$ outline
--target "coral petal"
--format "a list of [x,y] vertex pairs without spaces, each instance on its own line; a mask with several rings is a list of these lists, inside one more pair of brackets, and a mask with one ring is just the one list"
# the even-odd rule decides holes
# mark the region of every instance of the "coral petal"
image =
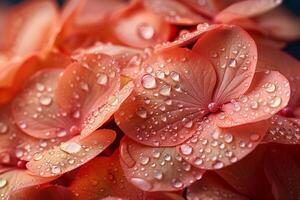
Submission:
[[300,151],[298,146],[284,146],[280,145],[270,149],[266,155],[265,166],[265,172],[269,181],[272,186],[272,191],[274,196],[276,200],[282,200],[280,199],[288,200],[292,200],[297,199],[300,195],[300,189],[299,185],[300,175],[300,168],[299,155]]
[[208,32],[198,40],[193,49],[211,61],[217,73],[217,79],[218,81],[213,102],[217,102],[221,104],[229,101],[234,98],[238,97],[246,91],[249,87],[255,72],[257,57],[257,49],[254,40],[242,29],[236,26],[221,26],[221,27]]
[[[180,190],[184,188],[202,177],[202,174],[206,171],[198,169],[183,161],[181,156],[177,154],[175,148],[155,148],[142,145],[135,142],[129,139],[123,139],[120,149],[121,161],[121,165],[128,180],[134,185],[140,189],[146,191],[173,191]],[[147,176],[144,176],[146,172]]]
[[111,130],[102,129],[94,132],[87,136],[77,136],[49,150],[42,153],[41,156],[28,162],[26,166],[31,173],[44,177],[50,177],[60,175],[72,170],[84,164],[90,160],[95,157],[110,145],[114,140],[116,136],[115,132]]
[[112,31],[115,37],[123,44],[134,47],[142,48],[154,46],[157,43],[169,40],[172,34],[173,30],[172,26],[168,23],[160,16],[156,15],[152,12],[147,10],[139,3],[133,3],[133,4],[117,13],[114,15],[110,25],[112,27]]
[[220,128],[215,125],[213,120],[208,120],[198,127],[198,132],[192,137],[184,143],[178,146],[177,150],[182,156],[185,160],[196,167],[204,169],[219,169],[225,167],[234,163],[241,159],[251,152],[260,142],[263,138],[269,126],[269,121],[264,121],[240,126],[236,126],[231,128]]
[[280,5],[282,2],[282,0],[247,0],[243,1],[239,1],[229,6],[223,10],[219,13],[217,15],[215,18],[216,21],[226,23],[236,20],[236,19],[249,18],[265,13]]
[[45,183],[51,182],[53,180],[57,178],[57,177],[46,178],[37,176],[35,176],[28,174],[26,170],[11,170],[0,175],[1,184],[0,193],[2,199],[8,199],[9,195],[13,192],[19,189],[38,185]]
[[75,117],[80,119],[80,128],[84,128],[82,125],[88,116],[92,115],[92,112],[105,105],[110,96],[114,95],[119,90],[120,84],[120,77],[118,63],[108,55],[91,53],[92,54],[81,54],[77,56],[77,62],[74,63],[68,66],[59,79],[57,84],[57,88],[55,92],[55,99],[61,108]]
[[237,99],[233,100],[229,103],[224,105],[221,112],[213,116],[218,126],[225,127],[230,127],[243,124],[255,122],[267,119],[271,117],[287,105],[289,100],[290,94],[290,89],[288,80],[278,72],[272,71],[267,71],[263,72],[256,72],[250,88],[246,93]]
[[42,200],[40,199],[47,200],[63,200],[61,199],[73,200],[75,199],[75,195],[65,187],[57,185],[48,185],[50,186],[42,187],[35,187],[37,186],[31,187],[23,188],[13,192],[9,197],[9,200],[28,200],[26,199],[35,200]]
[[193,184],[187,188],[187,200],[204,199],[225,200],[233,200],[231,199],[240,200],[245,200],[249,199],[245,197],[238,194],[231,190],[221,178],[216,175],[208,172],[204,174],[203,178],[199,181]]
[[202,118],[207,112],[207,106],[211,100],[212,95],[216,79],[214,70],[210,63],[187,49],[175,48],[151,56],[143,65],[144,72],[135,80],[136,86],[132,94],[124,103],[115,115],[116,121],[126,135],[140,143],[153,146],[174,146],[183,142],[195,133],[195,121]]
[[[144,4],[147,9],[149,9],[155,13],[162,16],[168,21],[171,23],[178,25],[195,25],[201,23],[209,21],[203,17],[199,14],[195,12],[191,9],[178,1],[174,0],[166,0],[162,1],[158,0],[144,0]],[[175,15],[173,14],[176,13]]]
[[62,71],[61,69],[50,69],[46,70],[43,70],[34,75],[23,90],[18,95],[13,102],[12,108],[14,117],[19,127],[25,132],[30,135],[34,137],[48,139],[46,138],[62,137],[71,134],[71,127],[75,124],[77,119],[70,117],[67,113],[60,109],[55,101],[54,97],[54,93],[56,89],[57,81],[59,76]]

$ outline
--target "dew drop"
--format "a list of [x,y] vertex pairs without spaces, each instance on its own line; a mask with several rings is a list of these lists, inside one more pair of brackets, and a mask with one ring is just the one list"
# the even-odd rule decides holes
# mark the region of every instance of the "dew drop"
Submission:
[[152,89],[156,87],[156,82],[155,78],[151,75],[149,74],[147,74],[143,76],[142,79],[142,86],[147,89]]
[[153,38],[155,34],[155,30],[151,25],[144,23],[139,25],[137,30],[139,35],[142,39],[149,40]]
[[161,171],[157,170],[155,170],[154,173],[154,175],[153,175],[155,179],[160,180],[162,180],[163,176],[163,173]]
[[137,114],[139,117],[144,119],[147,118],[147,111],[143,109],[140,110],[139,111],[138,109]]
[[103,85],[103,86],[107,85],[108,81],[108,76],[107,75],[103,73],[100,73],[97,75],[98,79],[97,77],[97,82],[99,85]]
[[281,97],[276,96],[270,101],[269,102],[269,106],[272,108],[276,108],[280,106],[282,101]]
[[5,124],[1,122],[0,123],[0,134],[4,134],[7,133],[8,129],[8,126]]
[[173,187],[178,188],[182,188],[183,187],[183,183],[179,180],[177,179],[173,179],[172,182]]
[[54,174],[58,174],[62,172],[61,171],[60,167],[56,166],[52,166],[51,168],[51,172]]
[[266,83],[264,86],[265,91],[270,92],[268,93],[273,93],[276,89],[276,88],[275,84],[271,83]]
[[169,96],[171,92],[171,87],[167,85],[165,85],[161,87],[159,91],[159,95],[160,94],[163,96]]
[[181,150],[182,154],[186,155],[190,155],[191,154],[193,150],[191,146],[187,144],[182,144],[180,147],[180,152]]
[[5,187],[7,185],[8,181],[6,179],[0,178],[0,187],[1,189]]
[[148,156],[142,156],[140,159],[140,163],[143,165],[147,165],[149,163],[150,159]]
[[227,143],[231,143],[233,140],[233,135],[228,133],[224,135],[224,141]]
[[215,169],[220,169],[224,167],[224,163],[223,163],[220,161],[219,161],[217,162],[213,165],[214,170]]
[[178,73],[173,71],[172,71],[170,75],[171,79],[174,81],[178,82],[180,78]]
[[64,142],[66,143],[61,143],[60,148],[61,150],[70,154],[74,154],[80,152],[81,148],[81,145],[75,142]]
[[52,102],[52,99],[53,98],[44,96],[40,98],[39,101],[41,105],[45,106],[49,106]]
[[254,141],[258,141],[260,137],[260,135],[258,134],[253,134],[250,136],[250,140]]
[[229,62],[229,67],[234,68],[237,66],[237,61],[235,59],[231,59]]

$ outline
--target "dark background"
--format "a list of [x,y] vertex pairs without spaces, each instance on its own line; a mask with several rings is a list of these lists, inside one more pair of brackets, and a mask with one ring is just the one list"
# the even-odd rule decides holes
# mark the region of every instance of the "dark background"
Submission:
[[[283,5],[290,9],[294,14],[300,16],[300,0],[284,0],[284,1]],[[285,49],[285,51],[286,51],[293,55],[299,59],[300,59],[300,40],[289,44]],[[21,0],[4,0],[4,2],[6,2],[9,4],[15,4],[23,1]],[[57,1],[61,6],[64,0],[57,0]],[[299,27],[300,25],[300,20],[299,22]],[[223,0],[219,0],[221,1]],[[0,0],[1,1],[3,0]]]

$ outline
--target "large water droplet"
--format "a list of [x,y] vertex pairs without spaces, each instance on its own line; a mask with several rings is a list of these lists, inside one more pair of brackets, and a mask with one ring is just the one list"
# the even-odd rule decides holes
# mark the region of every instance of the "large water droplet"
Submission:
[[7,184],[8,182],[6,179],[0,178],[0,189],[4,188]]
[[40,104],[44,106],[49,106],[52,102],[52,98],[50,97],[42,96],[39,101],[40,101]]
[[98,79],[97,77],[97,82],[99,85],[103,85],[103,86],[107,85],[108,81],[108,76],[107,75],[103,73],[100,73],[97,75]]
[[280,106],[282,101],[281,97],[275,96],[274,98],[269,101],[269,106],[273,108],[276,108]]
[[156,87],[156,82],[155,78],[151,75],[149,74],[147,74],[143,76],[142,79],[142,86],[147,89],[152,89]]
[[155,170],[154,173],[154,175],[153,175],[155,179],[160,180],[162,180],[163,176],[163,173],[161,171],[157,170]]
[[170,75],[170,76],[172,80],[177,82],[178,80],[179,82],[179,78],[180,78],[178,73],[173,71],[172,71]]
[[229,67],[234,68],[237,66],[237,61],[235,59],[231,59],[229,62]]
[[159,93],[163,96],[169,96],[171,92],[171,86],[167,85],[165,85],[161,87],[159,91]]
[[75,142],[64,142],[66,143],[61,143],[60,148],[61,150],[70,154],[74,154],[80,152],[81,148],[81,145]]
[[191,154],[193,150],[191,146],[187,144],[182,144],[180,147],[180,152],[181,150],[182,154],[186,155],[190,155]]
[[154,27],[148,24],[144,23],[139,25],[137,30],[139,35],[142,39],[149,40],[153,38],[155,34],[155,29],[153,28]]
[[140,163],[143,165],[147,165],[149,163],[150,159],[148,156],[142,156],[140,159]]

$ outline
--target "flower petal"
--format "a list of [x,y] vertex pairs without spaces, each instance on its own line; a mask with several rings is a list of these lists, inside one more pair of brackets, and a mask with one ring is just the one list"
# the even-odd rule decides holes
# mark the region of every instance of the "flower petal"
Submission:
[[35,176],[28,174],[26,170],[11,170],[0,175],[1,184],[0,193],[2,199],[8,199],[9,195],[13,192],[19,189],[37,185],[50,182],[55,179],[58,177],[55,177],[47,178],[36,176]]
[[125,177],[122,169],[120,165],[119,156],[118,151],[109,157],[98,157],[81,167],[74,180],[70,185],[69,189],[76,194],[76,200],[92,200],[96,199],[115,200],[121,200],[116,197],[122,197],[121,199],[136,199],[159,200],[182,200],[178,195],[171,193],[147,193],[138,189],[128,182]]
[[216,171],[217,173],[239,193],[249,197],[252,199],[273,199],[271,192],[270,184],[269,183],[264,172],[264,162],[266,146],[260,145],[256,149],[243,159],[236,163],[223,169]]
[[58,11],[54,1],[47,0],[49,1],[42,1],[26,2],[11,10],[8,17],[6,22],[5,35],[5,39],[7,51],[14,57],[29,55],[34,52],[41,50],[46,50],[52,46],[56,32],[56,27],[58,19]]
[[264,142],[269,142],[287,144],[300,144],[300,119],[293,118],[289,118],[278,115],[276,115],[271,118],[272,120],[271,126],[268,131],[263,141]]
[[184,188],[197,180],[201,178],[204,171],[196,168],[185,162],[180,155],[176,153],[175,148],[155,148],[139,144],[127,138],[122,141],[120,149],[121,163],[125,175],[128,180],[134,185],[140,189],[146,191],[173,191],[180,190]]
[[225,200],[234,200],[232,199],[239,200],[245,200],[249,199],[245,197],[238,194],[231,190],[221,178],[216,175],[208,172],[204,174],[203,178],[199,181],[193,184],[187,188],[187,199],[189,200],[202,199]]
[[211,99],[216,79],[214,70],[210,63],[187,49],[174,48],[157,54],[151,55],[149,59],[144,62],[143,66],[144,72],[136,80],[136,86],[133,93],[124,103],[115,115],[116,122],[125,133],[129,137],[143,144],[154,146],[174,146],[181,143],[194,134],[195,120],[202,118],[207,112],[207,106]]
[[286,53],[278,49],[259,45],[258,47],[259,55],[257,67],[257,70],[271,70],[278,71],[285,76],[288,80],[290,84],[291,90],[291,95],[290,100],[288,106],[293,109],[299,107],[300,105],[300,93],[298,89],[300,82],[300,61],[297,60]]
[[219,169],[225,167],[234,163],[241,159],[251,152],[260,142],[263,138],[269,126],[268,121],[263,121],[251,124],[241,125],[243,126],[237,126],[230,128],[220,128],[215,125],[213,120],[207,120],[204,121],[202,125],[199,126],[196,134],[184,143],[178,146],[177,149],[178,153],[180,153],[185,160],[196,167],[204,169]]
[[[136,3],[133,3],[126,8],[120,11],[114,15],[109,25],[111,27],[114,37],[122,44],[129,46],[141,48],[149,47],[153,46],[158,43],[169,40],[171,36],[174,28],[161,17],[147,10],[143,7],[142,3],[137,1]],[[111,40],[112,35],[109,35],[109,36]]]
[[42,200],[40,199],[49,200],[60,200],[64,199],[69,200],[73,200],[75,199],[75,195],[65,187],[57,185],[48,185],[50,186],[40,187],[36,187],[36,186],[24,188],[15,191],[9,196],[9,200],[28,200],[26,199],[35,200]]
[[39,72],[31,78],[22,92],[20,92],[13,102],[12,109],[14,117],[19,127],[25,132],[29,135],[34,137],[47,139],[48,138],[63,137],[67,135],[75,134],[74,132],[77,119],[74,117],[68,115],[65,111],[60,109],[55,101],[54,97],[54,93],[57,87],[57,81],[59,76],[62,71],[61,69],[44,70]]
[[223,10],[215,17],[215,21],[220,22],[226,23],[239,19],[246,18],[250,18],[267,12],[278,6],[282,3],[282,0],[247,0],[243,1],[239,1],[235,3],[234,3]]
[[288,41],[295,40],[300,38],[300,28],[299,17],[295,16],[292,15],[290,11],[285,9],[281,7],[278,8],[273,10],[267,13],[256,18],[257,25],[263,29],[265,31],[271,36],[282,40]]
[[251,86],[247,92],[238,99],[234,100],[227,104],[222,107],[222,112],[215,115],[212,115],[216,122],[218,126],[225,127],[230,127],[243,124],[255,122],[267,119],[271,117],[287,105],[289,100],[290,94],[290,89],[288,80],[278,72],[272,71],[266,71],[264,72],[256,72],[253,80]]
[[300,195],[300,189],[299,185],[300,175],[300,167],[299,156],[300,150],[299,152],[299,147],[293,146],[285,146],[287,147],[282,146],[276,146],[269,150],[266,156],[265,165],[265,171],[266,175],[272,186],[272,191],[274,196],[276,200],[284,199],[285,200],[292,200],[297,199]]
[[80,120],[79,128],[81,129],[85,127],[83,125],[88,117],[93,115],[93,112],[97,112],[96,110],[106,104],[109,98],[119,90],[120,84],[120,77],[118,65],[109,55],[99,54],[91,53],[93,54],[83,54],[78,57],[76,62],[68,66],[59,79],[57,84],[57,88],[55,92],[55,99],[61,108]]
[[146,8],[163,17],[168,21],[173,24],[180,25],[195,25],[200,23],[207,22],[208,20],[185,5],[180,2],[181,1],[171,0],[166,0],[162,1],[158,0],[144,0],[144,5]]
[[72,57],[75,57],[75,61],[78,54],[87,53],[87,54],[96,53],[106,54],[111,56],[117,61],[118,61],[121,71],[121,75],[127,76],[131,78],[135,78],[140,70],[141,56],[141,55],[143,51],[136,49],[123,46],[119,46],[110,44],[104,44],[98,43],[93,46],[89,48],[82,49],[74,53],[76,54]]
[[236,26],[221,26],[221,27],[208,32],[197,41],[193,48],[196,51],[201,55],[207,58],[212,62],[217,74],[217,81],[218,79],[217,87],[215,91],[214,102],[222,104],[227,102],[234,98],[238,97],[248,89],[250,85],[255,72],[257,57],[257,51],[255,42],[244,30]]
[[40,156],[28,162],[26,166],[31,173],[44,177],[50,177],[60,175],[72,170],[84,164],[90,160],[95,157],[110,145],[114,140],[116,136],[115,132],[111,130],[102,129],[94,132],[87,136],[77,136],[51,149],[40,154]]

